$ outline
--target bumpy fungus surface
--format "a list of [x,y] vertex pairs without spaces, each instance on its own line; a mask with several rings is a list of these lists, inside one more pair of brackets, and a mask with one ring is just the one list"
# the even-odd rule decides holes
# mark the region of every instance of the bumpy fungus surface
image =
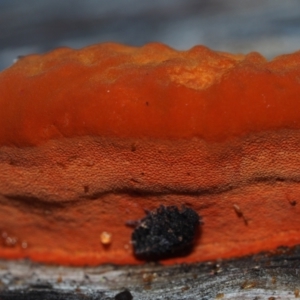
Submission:
[[[6,258],[27,257],[39,261],[79,265],[105,263],[137,263],[130,243],[131,229],[125,226],[126,221],[142,218],[145,209],[152,210],[162,204],[166,206],[185,205],[192,208],[203,217],[204,224],[201,237],[188,257],[166,259],[165,263],[186,262],[237,256],[275,248],[282,245],[290,246],[300,243],[300,184],[300,52],[278,57],[268,62],[260,54],[236,55],[212,51],[199,45],[187,51],[176,51],[159,43],[137,48],[114,44],[101,44],[79,50],[59,49],[47,54],[26,56],[0,74],[0,231],[1,235],[0,256]],[[100,236],[103,231],[111,235],[110,245],[102,245]]]

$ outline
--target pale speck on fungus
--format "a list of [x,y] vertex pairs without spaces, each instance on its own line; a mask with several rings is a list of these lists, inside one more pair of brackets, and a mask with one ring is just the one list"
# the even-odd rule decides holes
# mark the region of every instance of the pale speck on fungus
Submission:
[[28,243],[26,241],[22,241],[21,246],[24,250],[25,249],[28,248]]
[[241,209],[237,204],[233,204],[233,207],[235,211],[238,216],[238,217],[242,217],[243,215],[243,213]]
[[245,217],[243,212],[240,207],[236,204],[233,204],[233,208],[236,214],[239,218],[242,218],[246,226],[247,224],[248,226],[248,221]]
[[103,231],[100,235],[100,240],[103,245],[109,245],[111,243],[112,239],[112,234],[105,231]]

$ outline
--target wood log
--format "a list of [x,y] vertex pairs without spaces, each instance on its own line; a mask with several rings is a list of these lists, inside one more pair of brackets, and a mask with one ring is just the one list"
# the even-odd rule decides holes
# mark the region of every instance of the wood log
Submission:
[[103,300],[118,300],[117,295],[126,291],[123,299],[138,299],[144,300],[161,299],[187,300],[230,299],[246,300],[261,299],[292,299],[299,298],[300,256],[300,247],[289,249],[280,248],[272,253],[261,253],[256,255],[233,260],[222,260],[203,263],[184,264],[168,266],[164,266],[152,263],[140,266],[128,266],[104,265],[96,267],[68,267],[43,265],[26,261],[1,261],[0,276],[1,280],[0,297],[4,300],[28,300],[51,299],[76,300],[83,299],[90,300],[94,299]]

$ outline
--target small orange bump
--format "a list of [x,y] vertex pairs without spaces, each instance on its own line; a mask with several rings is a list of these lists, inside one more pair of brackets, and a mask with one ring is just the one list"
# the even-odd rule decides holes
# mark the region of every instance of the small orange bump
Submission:
[[110,245],[112,241],[112,234],[105,231],[103,231],[100,236],[100,240],[103,245]]

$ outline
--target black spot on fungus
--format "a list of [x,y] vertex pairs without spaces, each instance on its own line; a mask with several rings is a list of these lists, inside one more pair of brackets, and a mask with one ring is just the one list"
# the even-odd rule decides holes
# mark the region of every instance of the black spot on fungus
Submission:
[[113,298],[116,300],[132,300],[133,298],[132,294],[127,290],[124,291],[119,293]]
[[148,212],[146,217],[138,221],[129,223],[131,225],[136,224],[136,227],[132,234],[132,243],[136,257],[141,259],[154,260],[187,254],[192,248],[195,237],[198,231],[201,219],[197,212],[190,208],[183,206],[180,211],[176,206],[161,206],[153,211]]

